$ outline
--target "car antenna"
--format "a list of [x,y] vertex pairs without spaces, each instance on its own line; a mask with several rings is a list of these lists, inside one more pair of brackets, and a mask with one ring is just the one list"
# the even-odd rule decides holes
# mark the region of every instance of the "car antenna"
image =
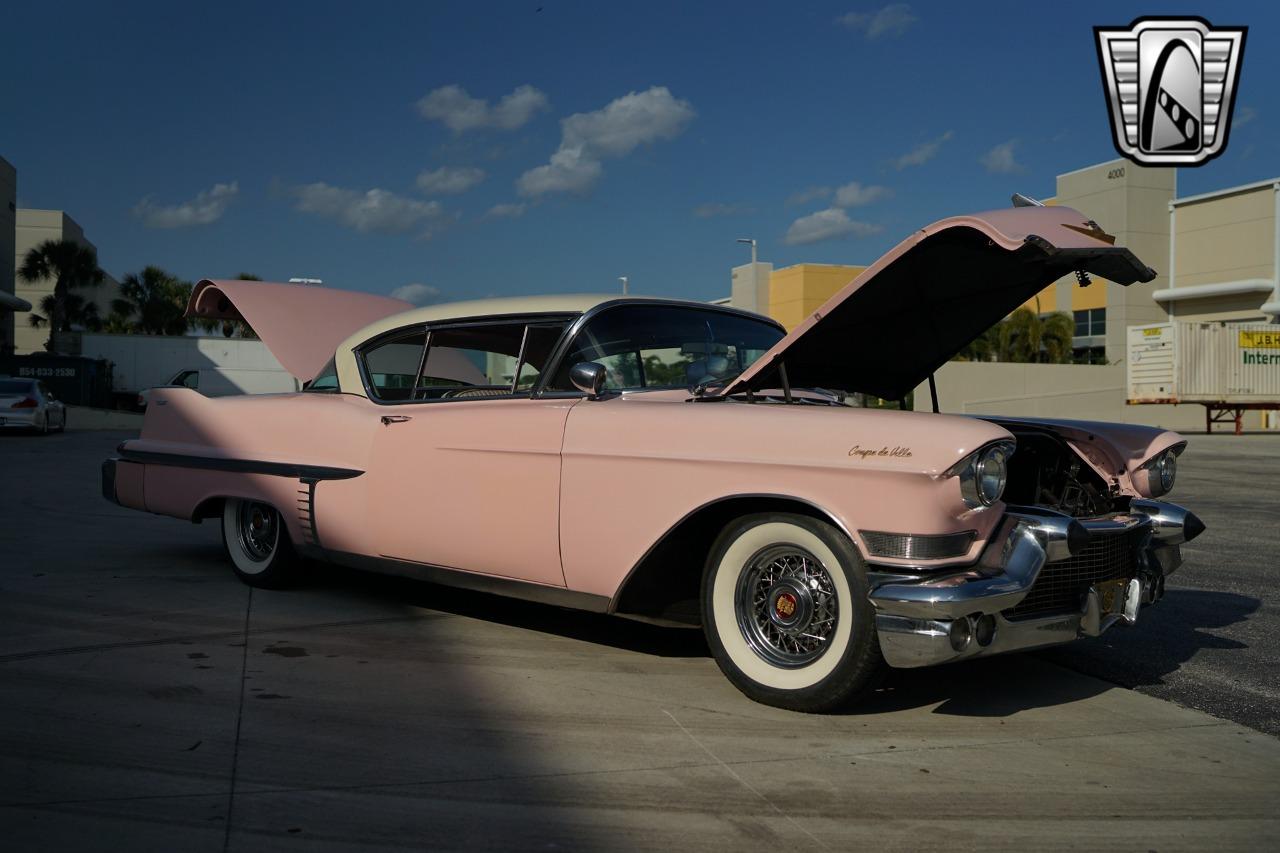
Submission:
[[939,413],[939,407],[937,391],[935,379],[935,374],[931,372],[928,378],[928,382],[930,393],[933,413]]

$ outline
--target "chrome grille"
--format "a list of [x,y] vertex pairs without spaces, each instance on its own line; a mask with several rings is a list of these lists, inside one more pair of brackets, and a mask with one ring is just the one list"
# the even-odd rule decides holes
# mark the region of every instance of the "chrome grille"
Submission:
[[1081,553],[1065,560],[1045,564],[1027,596],[1015,607],[1003,614],[1010,619],[1031,618],[1080,612],[1082,599],[1089,587],[1102,581],[1134,578],[1137,570],[1136,548],[1146,531],[1145,526],[1113,533],[1094,532],[1090,542]]
[[976,531],[964,531],[959,533],[930,535],[906,534],[864,530],[860,532],[870,554],[874,556],[895,558],[924,560],[963,556],[969,549],[976,536]]

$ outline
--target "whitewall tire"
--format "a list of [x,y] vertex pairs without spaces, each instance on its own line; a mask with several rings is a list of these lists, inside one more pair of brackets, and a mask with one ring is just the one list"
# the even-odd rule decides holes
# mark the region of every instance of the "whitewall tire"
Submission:
[[224,501],[222,516],[222,535],[224,548],[238,577],[251,586],[266,588],[282,588],[294,582],[297,572],[297,558],[282,518],[277,510],[265,503],[243,499],[229,498]]
[[865,566],[849,539],[832,525],[807,516],[777,513],[746,516],[728,525],[713,546],[703,577],[703,624],[712,652],[725,675],[750,698],[767,704],[807,712],[826,712],[851,702],[873,689],[884,667],[875,634],[873,609],[868,599]]

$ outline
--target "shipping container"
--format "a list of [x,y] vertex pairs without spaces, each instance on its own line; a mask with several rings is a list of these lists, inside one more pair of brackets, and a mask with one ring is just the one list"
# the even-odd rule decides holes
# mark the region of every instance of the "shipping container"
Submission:
[[1241,411],[1280,408],[1280,324],[1204,322],[1175,322],[1171,323],[1129,327],[1127,331],[1127,400],[1128,404],[1188,403],[1206,405],[1207,417],[1215,410],[1231,411],[1239,431]]

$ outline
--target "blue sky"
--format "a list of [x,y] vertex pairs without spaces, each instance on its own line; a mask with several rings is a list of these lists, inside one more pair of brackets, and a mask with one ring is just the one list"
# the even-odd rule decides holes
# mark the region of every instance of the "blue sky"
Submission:
[[153,263],[191,280],[249,271],[270,279],[317,276],[331,286],[385,293],[413,283],[418,298],[444,300],[511,294],[610,290],[627,274],[636,292],[704,299],[728,294],[730,267],[748,256],[735,237],[757,237],[763,261],[867,263],[921,225],[950,214],[1005,206],[1012,191],[1051,196],[1055,174],[1115,157],[1099,79],[1092,25],[1125,25],[1142,14],[1204,14],[1214,23],[1250,26],[1229,150],[1212,164],[1178,174],[1181,196],[1280,175],[1280,13],[1271,4],[987,3],[560,3],[369,3],[25,4],[5,11],[9,38],[0,61],[0,154],[18,167],[21,206],[65,209],[84,226],[105,267],[117,277]]

